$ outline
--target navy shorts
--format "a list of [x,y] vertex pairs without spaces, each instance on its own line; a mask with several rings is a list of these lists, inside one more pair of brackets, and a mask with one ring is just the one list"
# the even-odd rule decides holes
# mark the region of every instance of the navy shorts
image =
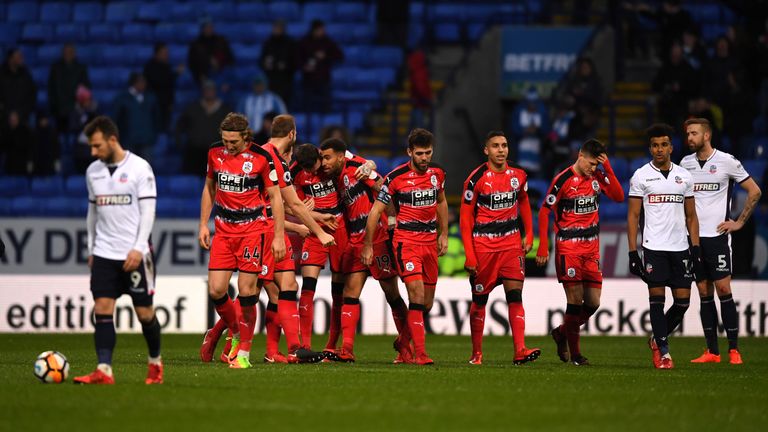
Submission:
[[692,264],[689,250],[681,251],[655,251],[644,248],[643,258],[646,275],[646,282],[649,288],[659,287],[682,288],[690,288],[694,279],[692,269]]
[[732,263],[731,256],[731,251],[728,234],[724,234],[717,237],[700,237],[700,243],[704,273],[704,277],[710,281],[716,281],[731,276],[731,267]]
[[116,299],[125,294],[130,295],[134,306],[152,306],[155,283],[155,269],[152,254],[150,253],[145,255],[143,260],[136,270],[129,272],[122,271],[124,260],[112,260],[94,256],[91,271],[90,286],[94,299],[106,297]]

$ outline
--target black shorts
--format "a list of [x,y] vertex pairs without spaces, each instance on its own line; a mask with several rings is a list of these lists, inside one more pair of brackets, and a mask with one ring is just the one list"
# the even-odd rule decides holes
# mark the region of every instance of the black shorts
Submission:
[[135,271],[127,272],[121,270],[125,260],[112,260],[94,256],[91,271],[90,287],[94,299],[106,297],[116,299],[125,294],[130,295],[134,306],[152,306],[155,283],[155,269],[152,254],[145,254],[143,261]]
[[724,234],[717,237],[701,237],[700,242],[702,258],[702,262],[704,270],[704,277],[710,281],[716,281],[727,277],[731,275],[731,267],[732,263],[731,256],[730,240],[728,234]]
[[659,287],[682,288],[690,288],[694,279],[692,269],[692,264],[689,251],[655,251],[644,248],[643,258],[646,275],[646,282],[649,288]]

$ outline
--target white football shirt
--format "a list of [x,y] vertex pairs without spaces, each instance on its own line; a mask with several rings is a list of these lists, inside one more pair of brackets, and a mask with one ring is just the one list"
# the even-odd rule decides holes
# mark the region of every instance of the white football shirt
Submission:
[[720,223],[729,219],[732,193],[734,182],[741,183],[750,178],[740,162],[733,156],[725,152],[715,150],[711,156],[702,164],[698,161],[695,154],[688,155],[683,158],[680,165],[691,173],[694,183],[694,193],[701,237],[718,237],[717,227]]
[[650,162],[634,172],[630,182],[629,197],[642,198],[641,226],[642,232],[642,247],[656,251],[681,251],[689,249],[687,228],[684,207],[685,198],[694,196],[693,191],[693,183],[691,175],[687,170],[673,163],[667,177]]
[[[124,260],[134,247],[139,231],[140,218],[139,200],[148,199],[156,199],[156,190],[155,177],[151,167],[147,161],[127,150],[126,155],[121,162],[112,167],[114,171],[110,173],[110,166],[99,160],[92,162],[85,173],[90,203],[96,206],[96,224],[93,255],[112,260]],[[149,253],[149,241],[142,245],[135,246],[143,254]]]

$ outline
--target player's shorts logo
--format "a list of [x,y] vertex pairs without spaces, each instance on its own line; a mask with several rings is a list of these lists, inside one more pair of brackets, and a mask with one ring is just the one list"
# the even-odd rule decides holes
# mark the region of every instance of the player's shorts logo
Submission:
[[711,165],[709,169],[710,174],[715,174],[717,171],[717,166],[715,165]]
[[303,251],[302,254],[301,258],[304,262],[305,261],[309,258],[309,252],[307,251]]
[[592,182],[592,186],[593,190],[597,192],[598,190],[599,192],[600,188],[599,184],[597,180],[593,180]]
[[470,190],[466,190],[464,194],[464,198],[466,201],[470,201],[472,200],[474,195],[472,191]]
[[475,291],[479,293],[483,291],[484,289],[483,285],[481,284],[476,284],[474,288]]
[[262,265],[262,269],[261,274],[262,276],[266,276],[269,270],[268,266],[266,265]]
[[343,178],[344,185],[348,188],[350,185],[350,181],[347,175],[346,174]]
[[551,206],[552,205],[554,205],[556,201],[556,196],[553,194],[549,194],[546,198],[546,203]]
[[413,263],[414,262],[407,262],[405,266],[406,271],[413,271],[415,267]]
[[652,273],[653,269],[653,267],[651,263],[647,263],[646,266],[646,272],[648,273]]
[[576,276],[576,270],[573,268],[571,267],[567,269],[567,276],[572,278]]
[[517,177],[512,177],[510,180],[511,187],[514,189],[518,189],[520,185],[519,181]]
[[243,163],[242,167],[242,171],[247,174],[248,174],[252,171],[253,167],[253,163],[249,161],[247,161]]
[[432,185],[432,186],[436,187],[438,183],[435,175],[432,175],[430,178],[430,182]]
[[683,181],[681,177],[677,176],[675,176],[675,181],[677,184],[681,184]]

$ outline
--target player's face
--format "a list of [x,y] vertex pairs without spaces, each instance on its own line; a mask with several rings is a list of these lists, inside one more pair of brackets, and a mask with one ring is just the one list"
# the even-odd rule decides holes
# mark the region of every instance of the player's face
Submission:
[[433,151],[433,147],[415,147],[412,149],[408,149],[407,152],[411,159],[411,163],[415,170],[422,173],[426,172],[432,159]]
[[328,149],[324,150],[321,150],[321,162],[323,171],[328,175],[337,175],[340,173],[344,160],[344,153],[342,152],[337,153],[332,149]]
[[694,124],[687,126],[686,131],[687,143],[690,150],[696,152],[700,150],[710,138],[710,134],[704,131],[702,126],[698,124]]
[[222,131],[221,134],[222,141],[225,146],[226,150],[231,154],[238,154],[244,150],[246,146],[246,142],[244,137],[242,136],[241,132],[235,131]]
[[671,154],[673,149],[670,137],[666,136],[654,137],[650,139],[650,144],[649,148],[652,157],[657,166],[659,166],[668,163],[671,159]]
[[322,167],[322,163],[321,159],[318,159],[313,166],[310,171],[312,174],[316,174],[320,171]]
[[504,136],[496,136],[487,141],[483,151],[488,157],[490,163],[496,166],[503,166],[507,160],[509,152],[507,140]]
[[91,149],[91,156],[100,160],[105,163],[112,163],[114,158],[114,150],[117,140],[114,136],[105,139],[103,133],[99,131],[95,131],[89,139],[89,145]]
[[588,176],[592,176],[594,173],[599,163],[596,157],[590,155],[586,153],[579,151],[579,157],[577,161],[577,165],[579,170],[583,175]]

